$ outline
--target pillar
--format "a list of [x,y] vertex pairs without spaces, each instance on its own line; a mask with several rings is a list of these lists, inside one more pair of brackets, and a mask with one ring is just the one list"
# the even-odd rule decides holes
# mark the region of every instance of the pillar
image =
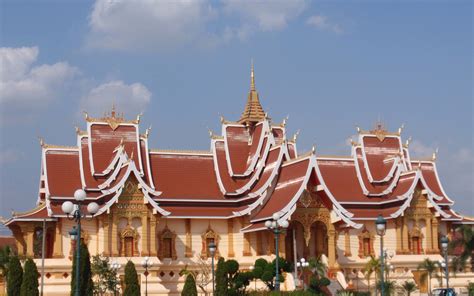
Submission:
[[[228,257],[235,257],[234,249],[233,228],[233,219],[228,219],[227,221],[228,239]],[[250,248],[250,243],[249,245],[249,250]]]
[[439,240],[438,233],[439,233],[439,229],[438,228],[439,224],[437,218],[433,218],[432,221],[432,238],[433,242],[432,246],[433,250],[433,253],[438,253],[440,252],[439,247],[439,243],[438,245]]
[[24,238],[24,233],[23,233],[21,228],[19,227],[14,227],[13,229],[12,227],[12,232],[15,238],[17,250],[19,255],[26,255],[26,246]]
[[429,217],[427,217],[425,221],[426,221],[426,248],[425,252],[426,254],[430,254],[433,252],[432,229],[431,218]]
[[149,249],[150,256],[157,256],[157,243],[156,245],[157,239],[156,229],[157,223],[157,219],[155,215],[152,215],[150,219],[150,251]]
[[[251,247],[251,233],[244,233],[243,236],[244,240],[243,251],[243,256],[252,256]],[[254,234],[257,236],[257,241],[259,237],[259,234],[257,233]],[[257,244],[257,249],[259,248]]]
[[331,224],[332,227],[328,230],[328,262],[329,268],[333,268],[337,266],[336,257],[336,231]]
[[119,256],[118,245],[118,231],[117,233],[118,223],[117,214],[115,213],[113,213],[112,222],[111,227],[108,228],[111,228],[111,255],[112,257],[116,257]]
[[29,226],[25,229],[27,230],[22,232],[26,233],[26,256],[29,257],[33,258],[34,256],[34,252],[33,248],[34,242],[34,226]]
[[53,258],[62,258],[64,257],[63,252],[62,231],[62,227],[61,220],[59,220],[56,222],[54,242],[53,253]]
[[254,232],[254,234],[256,237],[256,255],[259,256],[264,254],[263,249],[262,251],[263,236],[262,238],[263,234],[264,233],[262,231]]
[[265,233],[266,233],[267,244],[268,248],[267,249],[266,254],[269,255],[275,254],[275,237],[274,233],[270,231],[266,231]]
[[350,257],[352,256],[351,251],[350,239],[350,235],[349,230],[346,230],[345,233],[345,249],[344,254],[346,257]]
[[110,233],[109,220],[109,216],[107,215],[102,215],[102,219],[103,237],[104,247],[103,251],[103,255],[107,257],[110,255],[109,237]]
[[402,230],[403,224],[401,220],[400,219],[396,219],[395,223],[396,229],[396,252],[397,254],[401,254],[403,253],[402,240]]
[[149,233],[148,228],[148,216],[147,214],[143,214],[141,221],[142,225],[142,229],[141,238],[142,249],[141,256],[147,256],[151,255],[149,253],[148,237]]
[[189,257],[188,258],[193,256],[192,251],[192,240],[191,223],[191,219],[186,219],[185,222],[186,239],[185,250],[185,257]]
[[408,220],[405,216],[402,230],[402,241],[403,253],[405,254],[409,254],[410,252],[409,248],[408,227]]
[[280,257],[284,257],[286,252],[285,248],[286,246],[285,241],[286,235],[281,233],[279,235],[278,245],[279,249],[279,255]]

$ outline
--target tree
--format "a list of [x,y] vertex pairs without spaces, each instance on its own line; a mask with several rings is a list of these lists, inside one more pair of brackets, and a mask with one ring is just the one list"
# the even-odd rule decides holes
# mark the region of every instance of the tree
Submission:
[[8,276],[8,264],[12,256],[14,255],[10,247],[11,246],[5,246],[1,248],[0,249],[0,270],[1,272],[5,277]]
[[[80,278],[79,287],[81,296],[93,296],[93,288],[94,286],[92,280],[91,274],[91,270],[90,255],[87,247],[83,242],[80,245],[80,269],[79,267],[80,273]],[[71,296],[75,295],[76,283],[76,266],[77,262],[76,257],[77,247],[73,257],[72,275],[71,280]]]
[[455,266],[455,270],[466,267],[467,258],[471,258],[471,271],[474,271],[474,230],[471,226],[467,225],[463,225],[455,230],[460,234],[458,236],[457,234],[450,244],[450,249],[459,248],[462,250],[460,256],[457,256],[458,260],[457,259],[458,266]]
[[15,256],[11,257],[8,264],[7,287],[7,295],[20,295],[20,290],[22,282],[23,274],[23,270],[20,262],[18,256]]
[[312,293],[319,295],[323,295],[325,294],[323,290],[324,288],[330,285],[330,281],[328,278],[324,277],[318,278],[317,276],[313,276],[310,281],[309,290]]
[[409,296],[414,292],[417,290],[416,283],[412,281],[406,281],[401,285],[401,289],[405,292],[407,296]]
[[140,294],[140,287],[138,281],[138,274],[137,274],[135,266],[132,261],[128,261],[125,267],[125,290],[123,294],[125,296],[139,296]]
[[429,295],[431,295],[431,279],[433,275],[437,270],[437,264],[436,262],[429,259],[430,258],[425,258],[425,260],[418,265],[418,270],[424,270],[427,272],[423,275],[423,279],[424,277],[428,277],[428,283]]
[[364,268],[364,274],[366,275],[367,283],[367,289],[369,292],[370,288],[370,280],[372,273],[376,272],[375,273],[375,282],[377,283],[378,274],[380,270],[380,261],[372,255],[369,258],[369,259]]
[[38,280],[39,275],[36,264],[33,260],[29,258],[29,259],[26,260],[24,267],[24,272],[20,290],[20,296],[38,296],[39,292],[38,287],[39,287]]
[[212,280],[211,274],[212,274],[211,268],[209,264],[200,256],[198,256],[195,261],[197,262],[196,265],[197,269],[193,270],[188,269],[188,265],[186,265],[184,269],[180,271],[180,276],[186,275],[184,276],[186,276],[190,274],[194,277],[196,284],[202,292],[204,295],[208,295],[207,287]]
[[309,261],[309,266],[311,270],[317,277],[321,278],[325,276],[327,272],[327,267],[325,263],[321,260],[321,256],[317,257],[319,258],[311,258]]
[[113,292],[117,290],[118,283],[116,271],[110,267],[109,257],[104,258],[98,255],[92,257],[91,271],[93,276],[96,280],[94,283],[94,293],[97,294],[102,295],[108,291]]
[[199,295],[197,293],[196,283],[194,277],[190,274],[188,274],[186,278],[185,284],[181,293],[182,296],[195,296]]
[[[385,280],[383,285],[384,289],[384,293],[387,295],[393,295],[396,289],[396,282],[394,281]],[[380,291],[382,287],[382,283],[380,280],[377,284],[377,287]]]
[[227,269],[226,271],[226,268],[225,259],[221,257],[218,261],[215,276],[215,295],[218,296],[227,296],[228,294]]
[[[254,277],[260,279],[270,290],[274,290],[275,286],[276,268],[276,258],[271,263],[262,258],[255,260],[253,273]],[[281,283],[285,280],[283,276],[282,272],[286,272],[290,271],[290,264],[283,258],[279,258],[279,275],[280,273],[279,279]]]

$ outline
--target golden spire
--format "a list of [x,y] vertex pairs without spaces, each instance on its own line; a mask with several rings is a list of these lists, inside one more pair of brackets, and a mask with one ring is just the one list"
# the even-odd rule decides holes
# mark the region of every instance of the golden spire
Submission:
[[253,59],[251,61],[251,79],[250,90],[252,91],[256,91],[255,84],[254,68]]
[[246,105],[244,111],[241,116],[239,123],[253,123],[265,120],[266,116],[264,111],[261,105],[259,100],[259,96],[255,86],[255,80],[253,60],[251,63],[251,73],[250,90],[248,96]]

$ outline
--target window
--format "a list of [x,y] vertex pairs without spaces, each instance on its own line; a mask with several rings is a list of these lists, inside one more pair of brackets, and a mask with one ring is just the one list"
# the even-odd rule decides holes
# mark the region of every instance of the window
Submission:
[[364,238],[363,241],[363,250],[364,256],[369,256],[371,253],[371,249],[370,238]]
[[128,224],[127,225],[121,232],[120,235],[120,255],[126,257],[131,257],[138,256],[138,238],[139,236],[136,230]]
[[161,260],[166,259],[170,259],[175,260],[177,259],[176,250],[175,246],[176,234],[169,229],[167,225],[166,225],[164,229],[158,234],[159,240],[158,252],[158,256]]
[[365,228],[364,228],[361,233],[360,232],[358,236],[359,240],[359,250],[358,254],[360,258],[364,258],[369,256],[374,255],[374,250],[373,246],[374,238],[374,234],[370,232]]
[[202,244],[201,257],[206,258],[210,257],[209,250],[209,246],[212,241],[216,246],[216,248],[215,257],[219,257],[219,252],[218,248],[219,242],[219,236],[209,225],[208,229],[202,234]]
[[168,238],[163,238],[163,258],[172,258],[172,238],[166,237]]

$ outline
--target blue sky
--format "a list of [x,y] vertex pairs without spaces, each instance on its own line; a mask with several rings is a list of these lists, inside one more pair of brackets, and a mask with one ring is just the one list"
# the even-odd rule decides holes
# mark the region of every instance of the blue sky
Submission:
[[277,123],[289,114],[288,127],[290,134],[300,129],[299,150],[307,150],[315,143],[319,154],[350,154],[346,139],[355,134],[355,125],[369,130],[380,117],[392,131],[405,122],[404,138],[413,137],[411,152],[418,156],[429,156],[439,146],[438,165],[445,188],[458,205],[454,208],[474,216],[473,81],[473,7],[472,1],[290,1],[254,2],[239,0],[176,2],[157,1],[133,2],[119,0],[93,1],[1,1],[1,48],[2,68],[0,95],[0,215],[9,216],[10,210],[27,210],[33,206],[37,195],[40,161],[39,135],[49,144],[75,145],[74,126],[86,127],[81,115],[83,109],[95,116],[109,110],[113,101],[129,118],[144,110],[142,129],[152,125],[151,147],[167,149],[209,149],[208,128],[219,131],[219,115],[235,121],[243,109],[249,85],[250,59],[254,58],[257,85],[264,108]]

